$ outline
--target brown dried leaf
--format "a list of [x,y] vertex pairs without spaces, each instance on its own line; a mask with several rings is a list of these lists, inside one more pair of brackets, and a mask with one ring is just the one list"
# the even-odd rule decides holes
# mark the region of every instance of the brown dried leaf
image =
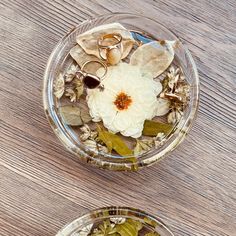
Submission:
[[130,62],[131,65],[138,65],[142,69],[144,73],[149,73],[154,78],[158,76],[164,72],[169,66],[173,60],[174,58],[174,46],[176,42],[177,41],[154,41],[149,43],[148,43],[141,46],[137,48],[133,54],[131,55]]

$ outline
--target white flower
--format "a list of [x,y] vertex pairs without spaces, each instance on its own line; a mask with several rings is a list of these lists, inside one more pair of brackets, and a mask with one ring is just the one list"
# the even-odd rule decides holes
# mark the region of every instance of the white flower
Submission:
[[102,120],[105,127],[110,131],[114,133],[120,132],[123,136],[130,136],[136,138],[141,136],[145,119],[152,119],[155,115],[157,111],[157,97],[162,89],[161,83],[153,80],[153,79],[150,75],[142,73],[139,67],[125,63],[120,63],[116,66],[112,66],[108,68],[108,71],[106,76],[102,83],[105,89],[102,91],[98,89],[88,90],[87,102],[90,110],[90,114],[94,121],[97,122]]

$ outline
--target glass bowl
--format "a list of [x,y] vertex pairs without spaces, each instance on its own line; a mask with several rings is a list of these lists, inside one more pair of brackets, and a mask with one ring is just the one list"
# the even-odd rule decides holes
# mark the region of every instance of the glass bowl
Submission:
[[[125,207],[107,207],[94,210],[76,219],[62,228],[55,236],[87,236],[92,226],[93,225],[97,225],[106,220],[117,218],[122,218],[131,219],[142,223],[143,227],[143,231],[151,231],[157,233],[161,236],[175,236],[162,221],[156,217],[150,215],[143,211],[131,208]],[[145,233],[142,234],[145,235]]]
[[[199,99],[199,80],[196,67],[190,52],[185,48],[176,35],[159,23],[151,19],[141,16],[123,13],[115,13],[117,14],[104,15],[84,22],[70,30],[59,42],[54,49],[48,61],[44,77],[43,99],[45,112],[49,122],[54,132],[68,150],[76,155],[79,160],[103,168],[113,170],[123,170],[128,171],[137,170],[150,165],[158,161],[176,148],[182,141],[191,128],[197,112]],[[128,29],[137,32],[142,32],[154,38],[173,40],[178,40],[179,44],[175,52],[175,60],[177,60],[182,69],[187,81],[190,86],[190,99],[189,104],[184,111],[183,115],[173,131],[168,137],[167,141],[161,146],[140,156],[134,161],[127,158],[115,155],[100,153],[95,156],[93,152],[81,142],[78,136],[74,130],[63,122],[58,112],[59,103],[53,94],[53,82],[63,68],[69,63],[68,60],[69,51],[76,43],[76,36],[93,28],[105,24],[113,23],[116,22],[120,23]]]

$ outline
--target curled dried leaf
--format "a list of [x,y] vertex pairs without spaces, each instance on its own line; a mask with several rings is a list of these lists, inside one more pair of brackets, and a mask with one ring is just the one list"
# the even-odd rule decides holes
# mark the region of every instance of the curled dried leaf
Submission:
[[98,58],[100,58],[100,57],[97,44],[97,40],[102,36],[108,34],[120,34],[122,37],[122,43],[121,41],[123,48],[122,59],[126,57],[129,53],[133,46],[134,42],[134,40],[131,33],[124,27],[121,24],[117,23],[112,23],[110,24],[102,25],[94,28],[78,36],[77,37],[77,42],[83,49],[87,54],[94,55]]
[[62,74],[60,73],[56,80],[55,79],[54,86],[54,95],[59,99],[63,96],[65,89],[65,82]]
[[150,73],[153,78],[158,76],[164,72],[170,65],[174,58],[174,46],[176,43],[176,41],[154,41],[145,44],[137,48],[133,54],[131,55],[130,62],[131,65],[137,65],[146,73]]

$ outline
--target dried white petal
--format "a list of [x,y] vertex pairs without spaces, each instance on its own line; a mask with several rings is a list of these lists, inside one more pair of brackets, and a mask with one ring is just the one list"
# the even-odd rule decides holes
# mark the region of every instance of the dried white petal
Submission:
[[174,58],[174,46],[176,42],[177,41],[154,41],[149,43],[148,43],[138,47],[132,55],[130,59],[130,64],[133,65],[138,65],[145,72],[151,74],[153,78],[158,76],[164,72],[169,66],[173,60]]
[[156,116],[162,116],[166,115],[169,112],[170,108],[170,104],[171,104],[169,100],[167,99],[161,98],[157,98]]
[[112,23],[110,24],[102,25],[94,28],[78,36],[77,37],[77,42],[84,50],[87,54],[95,55],[96,57],[100,58],[100,57],[97,44],[97,40],[102,36],[108,34],[120,34],[122,37],[122,43],[121,41],[123,48],[122,59],[126,57],[129,53],[132,48],[135,41],[134,40],[131,33],[124,27],[121,24],[117,23]]
[[[72,48],[71,47],[70,53],[71,57],[75,60],[80,67],[82,67],[83,64],[87,61],[98,60],[98,57],[97,57],[93,55],[89,55],[85,52],[81,46],[77,45]],[[92,62],[91,64],[93,64]]]

